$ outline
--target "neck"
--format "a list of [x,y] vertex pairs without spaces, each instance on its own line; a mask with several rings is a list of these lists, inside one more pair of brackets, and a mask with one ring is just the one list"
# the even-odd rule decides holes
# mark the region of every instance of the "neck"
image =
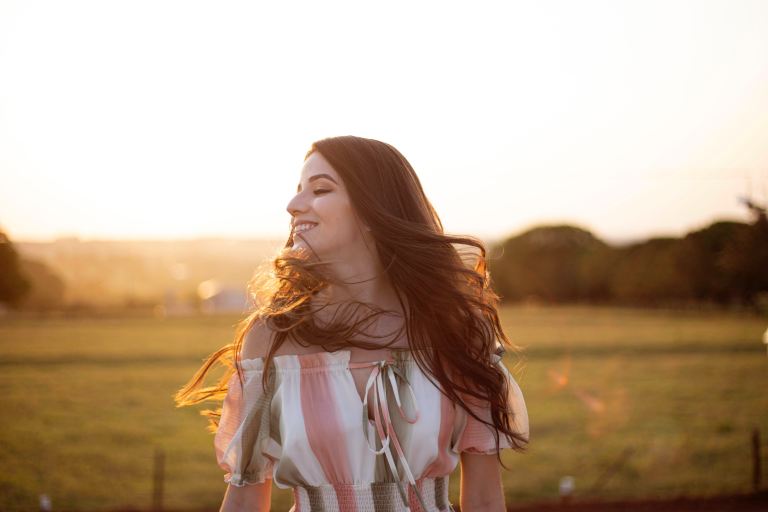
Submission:
[[357,301],[373,305],[380,308],[402,314],[402,310],[393,285],[384,270],[377,257],[372,258],[359,255],[355,257],[347,257],[332,266],[332,271],[336,281],[317,294],[318,301],[322,304],[328,303],[335,304],[340,302]]
[[385,273],[371,273],[351,272],[349,273],[336,273],[339,283],[330,285],[318,294],[320,299],[324,302],[333,303],[351,301],[357,301],[373,305],[383,309],[400,311],[400,306],[394,288]]

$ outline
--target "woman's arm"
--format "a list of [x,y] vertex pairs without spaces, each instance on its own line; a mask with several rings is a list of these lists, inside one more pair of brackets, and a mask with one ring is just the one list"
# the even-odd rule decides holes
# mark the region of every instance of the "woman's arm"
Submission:
[[245,511],[252,512],[269,512],[271,499],[272,479],[267,479],[262,483],[250,484],[240,487],[228,484],[222,504],[220,508],[220,512],[241,512]]
[[467,452],[461,452],[460,509],[464,512],[476,512],[480,511],[495,512],[506,512],[505,501],[500,472],[500,466],[495,454],[486,455]]
[[[221,505],[220,512],[241,512],[248,511],[269,512],[271,504],[272,478],[265,478],[264,482],[260,483],[247,484],[243,486],[228,485]],[[241,355],[243,359],[264,358],[268,352],[271,344],[272,330],[261,321],[257,321],[251,327],[245,337],[241,349]],[[257,378],[260,384],[261,374]],[[257,388],[261,390],[261,385]]]

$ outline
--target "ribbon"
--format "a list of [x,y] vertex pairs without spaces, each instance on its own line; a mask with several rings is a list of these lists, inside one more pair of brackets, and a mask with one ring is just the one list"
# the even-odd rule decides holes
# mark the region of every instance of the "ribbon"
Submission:
[[[358,363],[349,363],[350,368],[374,366],[366,384],[362,413],[363,429],[368,448],[376,455],[384,453],[390,468],[397,482],[400,494],[407,511],[411,511],[407,496],[407,484],[404,488],[397,470],[390,444],[392,444],[400,461],[408,481],[412,486],[423,510],[428,510],[416,483],[392,424],[386,392],[385,383],[388,382],[394,395],[396,404],[400,414],[407,422],[413,424],[419,419],[419,412],[414,391],[403,370],[394,364],[394,360],[389,360]],[[368,431],[369,422],[368,413],[368,397],[373,390],[374,410],[374,419],[376,430],[382,444],[380,451],[371,447]],[[416,411],[413,419],[408,418],[402,407],[399,390],[398,379],[404,383],[409,391]]]

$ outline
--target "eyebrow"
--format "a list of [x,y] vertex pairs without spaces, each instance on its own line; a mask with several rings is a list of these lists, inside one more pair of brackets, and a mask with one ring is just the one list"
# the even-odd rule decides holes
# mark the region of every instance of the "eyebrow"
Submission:
[[[312,176],[308,178],[309,183],[318,179],[325,178],[331,181],[335,184],[338,185],[338,184],[335,179],[328,174],[324,173],[320,173]],[[300,183],[297,187],[297,191],[298,193],[301,189],[301,185]]]

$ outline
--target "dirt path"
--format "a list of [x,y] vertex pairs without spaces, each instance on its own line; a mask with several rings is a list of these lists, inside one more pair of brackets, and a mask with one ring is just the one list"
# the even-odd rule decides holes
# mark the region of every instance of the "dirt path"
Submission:
[[552,504],[542,503],[508,508],[512,512],[637,512],[737,512],[768,512],[768,490],[753,494],[720,496],[711,498],[682,498],[670,500],[628,501],[602,502],[584,502],[576,501],[570,504],[550,503]]

